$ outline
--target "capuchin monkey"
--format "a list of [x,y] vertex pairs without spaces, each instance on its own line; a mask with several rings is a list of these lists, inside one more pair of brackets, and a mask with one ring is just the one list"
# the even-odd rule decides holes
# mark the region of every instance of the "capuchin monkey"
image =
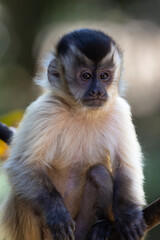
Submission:
[[142,209],[145,203],[143,187],[142,156],[141,150],[131,118],[130,106],[121,96],[122,53],[114,40],[103,32],[89,29],[80,29],[67,34],[62,37],[56,46],[54,54],[49,57],[46,71],[37,83],[49,89],[29,106],[19,127],[13,138],[9,158],[5,165],[11,187],[11,192],[2,209],[1,232],[6,240],[108,240],[115,226],[123,240],[137,240],[143,237],[146,226],[143,218]]

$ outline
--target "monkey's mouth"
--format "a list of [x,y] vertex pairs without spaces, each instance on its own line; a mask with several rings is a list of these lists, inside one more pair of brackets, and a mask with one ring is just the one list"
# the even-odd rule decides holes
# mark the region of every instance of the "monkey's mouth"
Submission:
[[83,104],[86,106],[94,108],[97,108],[103,106],[104,104],[107,100],[107,98],[87,98],[83,100]]

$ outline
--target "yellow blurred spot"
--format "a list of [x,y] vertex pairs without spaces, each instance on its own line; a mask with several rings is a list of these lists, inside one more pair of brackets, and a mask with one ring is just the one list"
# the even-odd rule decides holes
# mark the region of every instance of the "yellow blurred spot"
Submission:
[[0,122],[4,123],[8,126],[12,126],[17,127],[22,118],[24,111],[20,110],[16,110],[9,112],[9,113],[2,116],[0,116]]
[[3,157],[4,159],[7,153],[8,147],[6,143],[4,143],[1,139],[0,142],[0,156],[1,160]]
[[[20,110],[16,110],[12,111],[2,116],[0,116],[0,122],[1,122],[7,125],[8,126],[10,126],[17,127],[21,120],[23,116],[24,111]],[[4,143],[1,139],[0,142],[0,160],[5,160],[7,157],[8,148],[9,148],[6,143]]]

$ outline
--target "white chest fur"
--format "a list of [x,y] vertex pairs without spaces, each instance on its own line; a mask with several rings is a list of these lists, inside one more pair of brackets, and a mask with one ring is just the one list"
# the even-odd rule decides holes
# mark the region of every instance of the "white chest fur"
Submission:
[[58,130],[56,134],[56,141],[57,145],[55,150],[53,159],[54,163],[53,164],[59,168],[64,168],[70,165],[79,164],[93,165],[99,163],[104,163],[108,161],[108,155],[113,159],[115,148],[115,142],[113,138],[114,133],[114,129],[112,129],[109,122],[106,117],[98,117],[92,113],[92,115],[83,117],[78,115],[74,116],[69,115],[62,119],[57,119],[57,128]]

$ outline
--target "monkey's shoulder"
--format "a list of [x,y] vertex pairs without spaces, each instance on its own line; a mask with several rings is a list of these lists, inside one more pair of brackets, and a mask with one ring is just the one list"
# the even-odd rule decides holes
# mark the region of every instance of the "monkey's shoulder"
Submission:
[[55,100],[54,102],[54,98],[47,94],[44,94],[37,99],[28,106],[24,114],[23,118],[18,127],[15,135],[13,139],[13,142],[18,142],[20,137],[21,138],[22,138],[32,142],[32,139],[34,142],[36,138],[38,138],[43,135],[44,132],[48,133],[47,132],[47,127],[54,125],[54,120],[56,111],[58,111],[57,105]]
[[120,115],[127,116],[131,116],[131,108],[129,104],[126,99],[123,98],[119,96],[117,96],[115,102],[114,107],[113,105],[113,110],[117,116]]
[[39,128],[43,127],[42,126],[42,124],[49,122],[54,119],[54,116],[57,111],[58,113],[59,108],[55,98],[48,94],[44,94],[38,98],[28,106],[26,110],[23,118],[20,125],[20,128],[22,128],[21,125],[23,125],[23,128],[30,127],[30,129],[38,127]]
[[108,128],[112,130],[112,129],[123,130],[121,129],[125,128],[125,124],[128,124],[132,122],[131,116],[132,117],[130,105],[128,103],[124,98],[117,96],[109,112],[109,113],[105,114],[108,116],[105,119],[105,123],[107,127]]

